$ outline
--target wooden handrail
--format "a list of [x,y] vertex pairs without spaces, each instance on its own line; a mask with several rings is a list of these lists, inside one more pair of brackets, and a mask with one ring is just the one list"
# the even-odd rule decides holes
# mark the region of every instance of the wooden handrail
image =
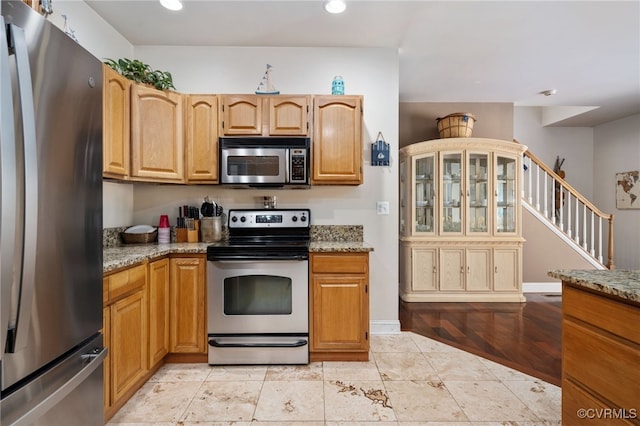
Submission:
[[605,219],[610,219],[614,216],[611,214],[605,213],[600,210],[575,189],[531,152],[526,150],[524,154],[525,155],[532,159],[537,165],[551,176],[573,195],[573,196],[579,200],[597,215]]
[[[613,226],[614,214],[605,213],[600,210],[569,184],[534,154],[527,150],[524,155],[530,158],[538,167],[542,169],[565,189],[595,214],[599,217],[608,221],[608,258],[605,266],[609,269],[615,269],[614,259]],[[515,139],[514,139],[514,143],[521,143]]]

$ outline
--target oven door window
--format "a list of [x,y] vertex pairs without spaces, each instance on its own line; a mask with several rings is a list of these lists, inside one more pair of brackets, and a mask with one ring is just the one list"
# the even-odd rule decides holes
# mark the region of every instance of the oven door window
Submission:
[[224,279],[224,315],[292,315],[292,278],[270,275],[244,275]]

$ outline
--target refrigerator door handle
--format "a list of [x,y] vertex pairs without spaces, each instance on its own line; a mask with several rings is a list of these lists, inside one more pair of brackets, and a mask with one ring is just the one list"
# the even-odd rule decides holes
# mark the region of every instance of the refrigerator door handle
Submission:
[[14,277],[14,269],[16,258],[15,248],[16,228],[16,196],[17,190],[16,159],[16,144],[14,127],[13,100],[9,64],[8,41],[4,17],[0,15],[0,91],[3,95],[0,99],[0,261],[1,265],[0,288],[0,347],[4,349],[7,339],[7,334],[11,309],[10,303]]
[[38,178],[36,130],[34,100],[28,49],[24,29],[10,23],[11,34],[15,55],[18,85],[21,107],[24,144],[24,206],[23,251],[19,306],[16,319],[15,341],[13,351],[18,351],[26,347],[31,319],[35,286],[37,228],[38,222]]
[[93,352],[80,356],[84,359],[87,355],[90,361],[86,363],[84,367],[70,379],[43,400],[21,416],[20,418],[16,420],[15,424],[29,424],[30,420],[39,418],[53,408],[76,388],[98,368],[102,366],[102,362],[106,357],[108,350],[105,346],[97,353]]

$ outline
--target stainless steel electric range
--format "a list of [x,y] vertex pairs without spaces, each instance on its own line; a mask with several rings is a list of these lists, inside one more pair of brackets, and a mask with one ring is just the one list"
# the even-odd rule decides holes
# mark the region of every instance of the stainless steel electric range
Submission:
[[307,364],[309,360],[309,334],[308,301],[309,293],[308,268],[310,229],[310,209],[267,209],[261,210],[229,210],[228,215],[229,240],[210,245],[207,250],[208,270],[207,274],[208,298],[208,363],[212,365],[245,364]]

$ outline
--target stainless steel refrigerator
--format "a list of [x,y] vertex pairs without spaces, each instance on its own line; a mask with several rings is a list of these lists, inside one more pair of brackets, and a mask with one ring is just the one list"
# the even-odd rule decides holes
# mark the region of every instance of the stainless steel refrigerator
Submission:
[[1,0],[0,82],[0,199],[1,321],[0,325],[1,389],[0,422],[3,426],[12,424],[39,425],[103,425],[103,361],[106,354],[101,333],[102,318],[102,63],[40,15],[21,2]]

